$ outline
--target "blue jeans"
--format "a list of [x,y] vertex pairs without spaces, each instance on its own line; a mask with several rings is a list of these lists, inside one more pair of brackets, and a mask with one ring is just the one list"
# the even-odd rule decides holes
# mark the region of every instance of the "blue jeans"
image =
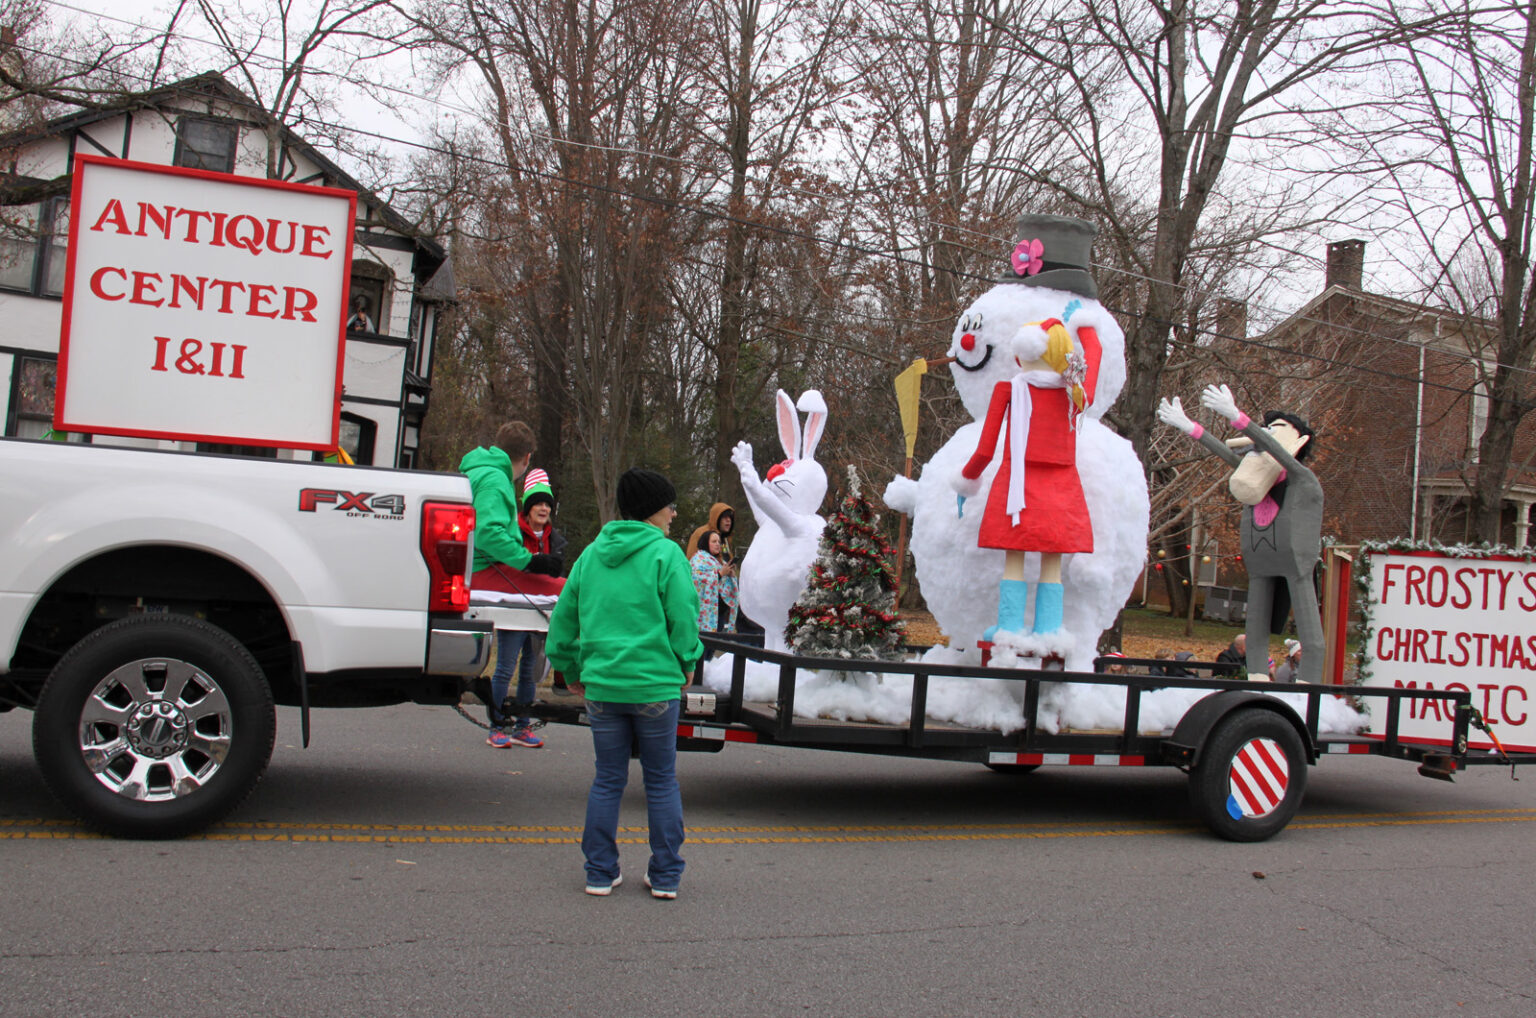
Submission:
[[648,872],[653,888],[677,890],[685,865],[679,851],[685,839],[680,790],[676,775],[676,745],[680,700],[648,703],[587,702],[587,714],[592,731],[596,760],[594,780],[589,794],[582,841],[588,884],[600,886],[611,884],[620,874],[617,835],[620,803],[628,780],[631,746],[637,743],[646,794],[651,855]]
[[[537,678],[534,674],[534,659],[537,655],[532,631],[523,630],[505,630],[497,629],[497,662],[491,678],[492,703],[488,711],[493,727],[502,727],[508,719],[500,717],[499,708],[506,697],[514,667],[518,675],[516,703],[531,704],[536,694]],[[532,718],[524,714],[516,719],[517,726],[526,726]]]

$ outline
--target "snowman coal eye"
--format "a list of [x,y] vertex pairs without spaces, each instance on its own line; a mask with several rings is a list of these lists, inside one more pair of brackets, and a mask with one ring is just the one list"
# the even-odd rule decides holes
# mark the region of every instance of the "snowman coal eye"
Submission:
[[959,331],[962,333],[971,332],[971,319],[969,315],[964,315],[959,323]]
[[969,331],[978,332],[983,328],[983,317],[979,312],[975,316]]

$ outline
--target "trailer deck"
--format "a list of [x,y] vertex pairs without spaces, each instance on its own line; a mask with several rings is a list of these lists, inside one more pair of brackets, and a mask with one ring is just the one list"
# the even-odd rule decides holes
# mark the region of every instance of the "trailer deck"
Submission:
[[[874,662],[805,657],[773,651],[716,635],[702,637],[710,654],[732,655],[730,689],[719,693],[694,684],[686,688],[678,749],[715,752],[732,742],[974,762],[1001,771],[1023,773],[1044,765],[1093,766],[1173,766],[1191,775],[1191,804],[1217,835],[1233,840],[1262,840],[1283,829],[1300,804],[1308,767],[1324,755],[1377,755],[1417,762],[1422,775],[1448,780],[1464,766],[1492,763],[1514,765],[1536,762],[1536,755],[1468,752],[1468,731],[1483,722],[1466,691],[1386,687],[1255,683],[1244,679],[942,665],[923,661]],[[797,676],[806,671],[856,671],[911,677],[910,716],[905,725],[795,715]],[[926,711],[930,683],[936,676],[1022,683],[1023,728],[1008,733],[930,719]],[[1127,690],[1121,728],[1050,731],[1040,725],[1040,700],[1047,684],[1113,685]],[[1397,728],[1406,702],[1434,700],[1453,720],[1448,746],[1400,739]],[[1374,733],[1321,733],[1318,728],[1325,695],[1372,701]],[[1142,698],[1165,688],[1204,691],[1174,727],[1142,729]],[[534,706],[535,715],[556,723],[584,724],[584,708],[580,697],[564,693]],[[746,698],[748,661],[778,669],[775,700]],[[1306,709],[1298,713],[1278,693],[1303,695]],[[1185,669],[1214,670],[1215,663],[1179,662]],[[1115,659],[1131,667],[1168,663]]]

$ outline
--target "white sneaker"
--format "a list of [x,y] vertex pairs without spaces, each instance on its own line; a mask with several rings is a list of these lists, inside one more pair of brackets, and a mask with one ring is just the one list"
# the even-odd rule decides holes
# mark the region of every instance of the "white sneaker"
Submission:
[[678,892],[676,889],[666,890],[656,888],[652,884],[648,872],[643,877],[645,886],[649,889],[652,897],[657,899],[672,900],[678,898]]
[[589,895],[598,896],[607,896],[611,894],[613,890],[621,885],[623,881],[622,874],[619,874],[610,885],[601,885],[587,884],[585,888],[585,893]]

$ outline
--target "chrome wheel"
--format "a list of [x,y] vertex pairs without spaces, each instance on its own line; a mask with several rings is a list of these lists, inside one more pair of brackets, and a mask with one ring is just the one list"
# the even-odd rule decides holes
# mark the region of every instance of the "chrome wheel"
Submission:
[[216,681],[189,661],[155,657],[127,662],[103,678],[87,698],[80,719],[79,746],[87,767],[99,782],[115,793],[139,801],[160,802],[197,792],[216,774],[229,754],[234,724],[229,700]]
[[261,667],[242,644],[225,631],[201,619],[178,615],[135,615],[108,624],[86,635],[59,660],[40,694],[33,725],[33,749],[46,783],[65,806],[92,826],[119,836],[161,838],[192,833],[223,817],[251,793],[270,759],[275,733],[274,699]]

